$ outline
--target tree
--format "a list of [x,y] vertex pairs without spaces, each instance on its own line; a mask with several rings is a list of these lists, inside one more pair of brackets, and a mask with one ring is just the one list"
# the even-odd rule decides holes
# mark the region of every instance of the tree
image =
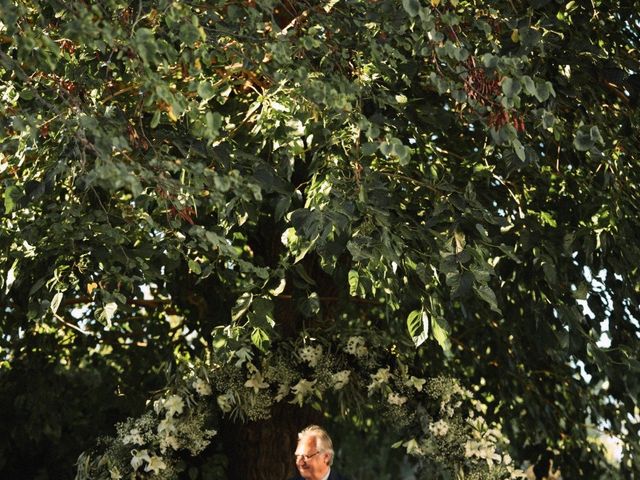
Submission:
[[[359,337],[381,357],[422,377],[455,376],[489,407],[485,417],[502,425],[516,461],[532,460],[546,448],[559,450],[558,463],[568,478],[634,478],[638,465],[638,259],[638,139],[638,4],[621,0],[606,2],[416,0],[355,2],[190,2],[150,1],[52,2],[0,1],[0,90],[5,108],[0,113],[0,165],[4,210],[0,224],[2,323],[2,402],[9,433],[0,444],[0,468],[14,475],[55,475],[51,467],[30,458],[58,437],[66,442],[46,458],[52,465],[86,450],[88,424],[100,435],[127,416],[141,415],[144,400],[166,384],[179,385],[181,368],[224,354],[274,358],[285,348],[321,345],[326,353]],[[288,458],[298,424],[318,417],[311,400],[301,399],[305,413],[294,422],[287,407],[272,411],[272,421],[218,424],[224,448],[188,460],[195,475],[249,442],[281,446],[279,451],[257,451],[227,465],[228,477],[249,479],[249,471],[273,472],[273,478],[287,478],[272,459]],[[623,441],[620,465],[609,465],[592,436],[595,428]],[[315,401],[327,419],[340,416],[337,403]],[[364,397],[354,415],[363,429],[371,401]],[[78,392],[106,392],[79,402]]]

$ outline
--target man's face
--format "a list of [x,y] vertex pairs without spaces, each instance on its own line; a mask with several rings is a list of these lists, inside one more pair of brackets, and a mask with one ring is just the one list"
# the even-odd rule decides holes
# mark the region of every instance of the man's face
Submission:
[[303,438],[299,441],[295,452],[296,458],[296,465],[300,474],[304,479],[311,480],[320,480],[327,473],[329,466],[329,460],[330,454],[325,452],[320,452],[316,446],[316,440],[313,436],[308,436]]

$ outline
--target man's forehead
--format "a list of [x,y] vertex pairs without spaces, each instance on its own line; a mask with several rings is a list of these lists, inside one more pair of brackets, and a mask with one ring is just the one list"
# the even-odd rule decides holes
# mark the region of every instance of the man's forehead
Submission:
[[298,440],[297,449],[295,450],[311,447],[315,447],[316,445],[316,438],[313,436],[306,436]]

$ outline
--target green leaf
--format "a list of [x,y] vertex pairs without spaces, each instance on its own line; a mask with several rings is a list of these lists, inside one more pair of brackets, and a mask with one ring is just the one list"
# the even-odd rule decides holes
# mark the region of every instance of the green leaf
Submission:
[[411,17],[415,17],[419,12],[420,8],[420,4],[418,0],[403,0],[402,3],[405,10]]
[[473,289],[481,299],[488,303],[491,309],[492,310],[498,313],[501,313],[499,308],[498,308],[496,295],[492,289],[486,284],[482,284],[478,285],[474,285]]
[[502,85],[502,90],[506,97],[511,98],[516,96],[521,92],[522,87],[519,81],[515,79],[509,77],[505,77],[502,82],[501,87]]
[[14,185],[10,185],[10,186],[6,188],[3,196],[4,198],[4,206],[6,214],[10,213],[17,207],[17,203],[22,196],[20,188]]
[[316,292],[312,292],[305,298],[300,302],[300,310],[303,315],[307,317],[312,317],[317,316],[320,312],[321,305],[319,296]]
[[427,313],[423,310],[414,310],[407,316],[407,327],[410,335],[415,346],[418,347],[424,343],[427,340],[429,332],[429,319]]
[[188,264],[189,270],[193,273],[197,275],[200,275],[202,270],[199,263],[192,259],[188,259]]
[[146,28],[140,28],[134,33],[133,44],[137,47],[137,52],[144,63],[147,64],[158,61],[157,55],[158,47],[153,30]]
[[50,308],[51,312],[55,315],[61,303],[63,296],[63,292],[57,292],[52,299],[50,304]]
[[555,219],[551,213],[545,211],[541,211],[543,212],[540,212],[540,216],[542,223],[550,226],[555,228],[557,227],[557,223]]
[[442,317],[433,315],[431,318],[431,326],[433,333],[434,338],[445,352],[449,352],[451,349],[451,343],[449,339],[450,331],[450,327],[447,321]]
[[377,150],[378,146],[376,143],[372,142],[365,142],[361,147],[360,151],[361,155],[365,157],[368,156],[372,155]]
[[550,81],[542,82],[537,84],[535,95],[537,99],[541,102],[545,102],[552,94],[555,98],[555,92],[552,85]]
[[205,116],[206,124],[206,135],[211,141],[219,136],[219,131],[222,125],[223,119],[221,115],[217,112],[208,111]]
[[552,112],[546,111],[545,111],[542,117],[542,124],[544,128],[549,129],[553,127],[555,123],[555,117]]
[[359,277],[358,272],[354,270],[350,270],[348,274],[348,276],[349,292],[350,296],[355,296],[357,294],[359,283]]
[[536,29],[529,27],[524,27],[519,29],[519,35],[521,43],[526,47],[532,48],[537,46],[540,44],[542,37],[541,33]]
[[288,210],[291,205],[291,195],[283,195],[279,197],[274,210],[274,217],[277,222],[282,219]]
[[600,133],[600,132],[597,126],[592,126],[589,132],[590,139],[595,143],[597,143],[604,144],[604,140]]
[[405,146],[400,139],[393,137],[388,142],[384,142],[380,144],[380,149],[381,153],[387,157],[397,157],[399,161],[400,165],[406,165],[410,160],[410,155],[411,151],[409,147]]
[[382,142],[379,147],[381,153],[387,157],[391,156],[393,152],[393,148],[391,143],[386,142]]
[[111,325],[111,321],[116,312],[118,307],[116,302],[110,302],[103,306],[102,318],[110,327]]
[[5,295],[6,294],[7,294],[15,281],[17,277],[16,273],[17,271],[18,259],[15,259],[7,274],[4,284]]
[[158,125],[160,121],[162,112],[160,110],[156,110],[153,115],[150,123],[150,127],[152,128],[156,128]]
[[533,80],[530,76],[524,75],[520,79],[524,87],[525,92],[529,95],[533,96],[537,96],[536,95],[537,92],[535,83]]
[[269,292],[272,296],[276,297],[283,293],[286,286],[286,280],[285,278],[281,278],[277,287],[274,288],[269,290]]
[[591,132],[584,129],[580,129],[576,134],[573,144],[577,151],[586,151],[591,149],[594,145],[594,141],[592,137]]
[[487,53],[481,56],[484,67],[488,69],[493,69],[497,67],[499,62],[499,57],[490,53]]
[[232,309],[231,316],[232,321],[236,322],[238,320],[245,314],[251,305],[253,299],[253,295],[249,293],[243,293],[237,300],[235,305]]
[[512,144],[514,151],[519,159],[523,162],[526,160],[525,149],[520,140],[516,138],[517,139],[513,139]]
[[211,84],[211,83],[207,81],[203,81],[198,84],[197,91],[198,95],[204,100],[207,101],[214,97],[217,91]]
[[251,334],[251,341],[257,348],[263,352],[267,350],[270,341],[269,336],[266,331],[259,327],[254,327]]

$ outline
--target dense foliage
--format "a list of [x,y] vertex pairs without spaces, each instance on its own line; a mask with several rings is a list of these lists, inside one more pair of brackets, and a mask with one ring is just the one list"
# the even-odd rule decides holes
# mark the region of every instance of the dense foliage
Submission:
[[[0,400],[3,433],[0,439],[0,471],[15,478],[59,478],[72,475],[74,459],[117,422],[143,414],[144,401],[166,385],[165,373],[204,361],[221,348],[264,355],[301,339],[318,339],[330,352],[355,335],[382,349],[389,364],[405,364],[419,377],[455,376],[489,407],[485,417],[501,425],[516,461],[532,460],[546,448],[556,449],[566,478],[632,478],[640,469],[640,381],[638,303],[639,274],[638,165],[640,7],[633,1],[334,0],[326,2],[115,0],[65,2],[0,0],[0,181],[2,185],[0,232]],[[607,462],[595,432],[608,432],[623,442],[619,462]],[[356,424],[362,427],[368,399],[348,398]],[[324,414],[339,417],[340,409],[331,406]]]

